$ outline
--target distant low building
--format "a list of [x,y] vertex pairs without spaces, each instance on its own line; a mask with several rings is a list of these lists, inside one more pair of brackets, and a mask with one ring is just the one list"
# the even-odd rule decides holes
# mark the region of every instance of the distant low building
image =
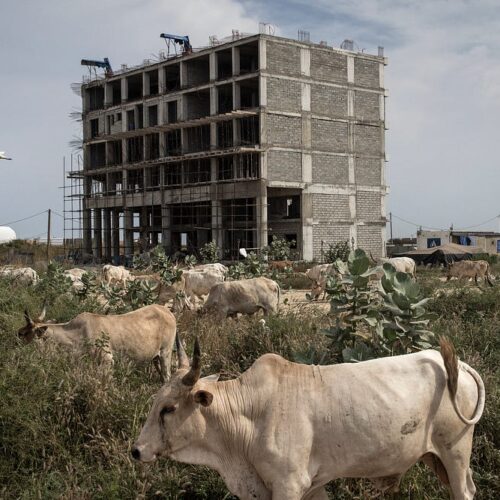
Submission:
[[424,230],[417,231],[417,249],[421,250],[449,243],[453,243],[465,246],[476,246],[482,248],[485,253],[492,255],[500,254],[500,233],[484,231],[458,231],[448,230],[444,231]]

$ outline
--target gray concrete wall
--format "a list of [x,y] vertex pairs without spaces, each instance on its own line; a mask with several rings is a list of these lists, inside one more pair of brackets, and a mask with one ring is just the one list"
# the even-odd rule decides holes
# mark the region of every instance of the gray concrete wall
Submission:
[[277,150],[270,150],[267,155],[267,159],[268,165],[272,165],[272,168],[268,170],[268,179],[270,180],[296,182],[302,182],[302,156],[301,152]]
[[349,173],[348,156],[342,156],[332,155],[317,153],[312,153],[312,183],[333,184],[347,184],[349,179]]
[[311,84],[311,113],[318,115],[322,115],[334,118],[347,118],[348,110],[348,92],[347,88],[341,88],[317,84]]
[[301,111],[301,86],[300,82],[290,80],[274,78],[267,78],[267,106],[269,110],[273,110],[297,113]]

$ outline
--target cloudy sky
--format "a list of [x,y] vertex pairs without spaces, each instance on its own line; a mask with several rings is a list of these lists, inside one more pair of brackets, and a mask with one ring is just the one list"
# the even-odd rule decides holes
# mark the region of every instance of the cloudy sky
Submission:
[[[108,57],[116,68],[122,63],[136,64],[165,48],[159,33],[166,32],[189,35],[195,47],[207,45],[209,35],[226,36],[234,29],[257,33],[259,20],[275,24],[278,35],[296,38],[298,29],[309,30],[312,41],[325,40],[337,48],[345,38],[353,39],[359,48],[375,54],[378,45],[383,45],[390,64],[386,67],[386,83],[388,90],[387,172],[390,191],[387,208],[394,213],[394,236],[415,235],[416,227],[400,219],[430,228],[467,228],[477,225],[479,230],[500,229],[500,162],[500,3],[496,0],[317,0],[313,4],[307,0],[185,0],[181,2],[154,0],[1,0],[0,13],[0,150],[5,150],[15,161],[0,161],[0,225],[52,208],[62,214],[63,157],[72,154],[68,142],[80,133],[79,128],[67,115],[80,107],[80,99],[71,92],[70,83],[80,81],[84,72],[79,59]],[[45,232],[45,215],[11,225],[20,237],[39,236]],[[54,234],[62,237],[62,218],[54,215]]]

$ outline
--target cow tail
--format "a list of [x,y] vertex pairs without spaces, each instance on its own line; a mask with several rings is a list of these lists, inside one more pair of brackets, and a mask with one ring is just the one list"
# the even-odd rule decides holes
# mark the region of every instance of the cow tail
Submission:
[[485,277],[487,281],[490,286],[494,286],[491,280],[490,269],[490,265],[487,261],[486,273]]
[[475,411],[471,419],[465,418],[458,407],[456,396],[458,385],[459,362],[453,345],[449,339],[445,337],[440,337],[440,345],[441,355],[443,359],[448,378],[447,384],[455,411],[462,422],[468,425],[473,425],[477,423],[481,417],[484,409],[485,399],[485,389],[484,384],[479,374],[471,367],[464,363],[461,364],[462,369],[471,375],[476,383],[478,391],[478,399]]
[[277,284],[277,312],[279,312],[280,296],[280,287],[279,283],[275,283]]

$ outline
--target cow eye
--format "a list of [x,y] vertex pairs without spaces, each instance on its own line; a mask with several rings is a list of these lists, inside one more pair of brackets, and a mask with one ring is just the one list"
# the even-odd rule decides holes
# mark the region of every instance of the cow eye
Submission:
[[167,406],[162,409],[160,413],[160,417],[163,418],[166,414],[174,412],[176,408],[174,407],[176,406]]

